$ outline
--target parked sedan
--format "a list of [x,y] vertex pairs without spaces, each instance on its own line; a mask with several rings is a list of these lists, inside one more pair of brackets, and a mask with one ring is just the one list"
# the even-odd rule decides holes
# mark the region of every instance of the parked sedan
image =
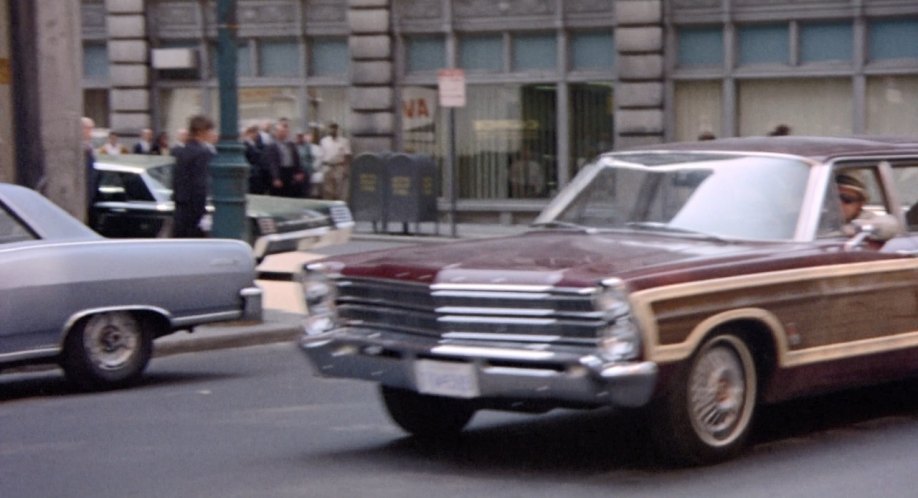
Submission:
[[578,175],[539,216],[532,231],[518,236],[332,257],[308,266],[302,287],[309,311],[301,346],[322,376],[364,379],[380,383],[383,402],[394,422],[413,435],[432,436],[461,431],[479,409],[532,410],[610,406],[643,410],[661,457],[684,463],[707,463],[735,456],[746,441],[759,405],[830,390],[906,377],[918,374],[918,141],[790,137],[764,137],[666,145],[602,155]]
[[[124,155],[120,156],[100,156],[94,165],[100,173],[100,188],[97,201],[94,206],[93,228],[102,235],[109,237],[163,237],[169,235],[174,207],[171,188],[174,159],[169,156]],[[308,199],[297,199],[257,195],[246,195],[247,238],[258,260],[270,254],[299,250],[348,242],[354,225],[349,207],[343,202]]]
[[255,267],[250,247],[238,240],[110,240],[102,237],[34,191],[14,185],[0,184],[0,359],[0,368],[37,363],[58,363],[70,379],[83,388],[109,388],[127,385],[140,377],[150,359],[154,339],[183,329],[189,330],[198,325],[227,320],[261,318],[261,291],[255,284]]

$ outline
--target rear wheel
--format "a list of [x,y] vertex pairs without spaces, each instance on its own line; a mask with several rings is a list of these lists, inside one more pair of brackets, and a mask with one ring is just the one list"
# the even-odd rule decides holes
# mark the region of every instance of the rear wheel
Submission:
[[708,339],[695,354],[686,368],[679,374],[670,390],[654,407],[654,435],[661,456],[681,464],[701,464],[719,461],[735,456],[742,448],[749,433],[757,398],[757,376],[753,356],[743,340],[733,334],[721,334]]
[[67,337],[62,365],[68,378],[83,389],[109,389],[127,385],[139,379],[149,361],[152,351],[152,334],[137,317],[126,311],[115,311],[95,314],[80,321]]
[[382,386],[380,390],[383,401],[389,415],[394,422],[406,431],[416,436],[426,438],[457,435],[468,423],[476,411],[469,402],[451,398],[421,394],[411,391]]

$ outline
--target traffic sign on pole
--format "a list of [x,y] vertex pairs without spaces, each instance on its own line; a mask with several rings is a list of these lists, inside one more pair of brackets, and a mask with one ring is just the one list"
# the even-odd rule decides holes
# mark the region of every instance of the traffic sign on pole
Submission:
[[439,69],[438,74],[439,104],[443,107],[465,107],[466,103],[466,92],[465,75],[463,69],[451,69]]

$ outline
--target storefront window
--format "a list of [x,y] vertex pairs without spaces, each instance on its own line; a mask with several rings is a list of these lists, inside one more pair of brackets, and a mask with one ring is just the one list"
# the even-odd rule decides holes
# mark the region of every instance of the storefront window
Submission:
[[850,135],[853,129],[852,122],[853,111],[851,95],[852,87],[850,79],[844,78],[813,78],[809,79],[760,80],[740,81],[738,88],[738,108],[739,130],[741,136],[765,135],[779,124],[788,125],[794,135],[820,135],[837,136]]
[[918,135],[918,76],[883,76],[869,78],[867,84],[867,92],[866,133],[870,134],[883,135],[913,136]]
[[[178,129],[186,128],[190,117],[204,112],[203,90],[196,88],[177,88],[175,89],[165,89],[160,92],[160,111],[161,121],[164,131],[167,131],[173,140]],[[220,122],[216,118],[214,122]]]
[[614,145],[613,111],[614,107],[613,96],[613,87],[611,83],[579,83],[569,85],[570,101],[570,107],[574,110],[570,117],[570,147],[571,155],[569,163],[572,169],[571,178],[585,164],[601,153],[611,151]]
[[557,158],[556,139],[556,87],[552,84],[539,85],[470,85],[467,89],[467,107],[457,109],[457,150],[459,173],[459,197],[472,199],[545,198],[555,186]]
[[722,129],[722,83],[719,79],[709,81],[679,81],[675,87],[674,111],[675,119],[675,139],[679,141],[692,141],[703,137],[720,136]]

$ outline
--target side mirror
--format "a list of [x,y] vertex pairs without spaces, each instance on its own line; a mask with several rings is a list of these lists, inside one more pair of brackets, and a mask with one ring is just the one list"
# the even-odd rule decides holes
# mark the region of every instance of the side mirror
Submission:
[[856,230],[855,234],[845,245],[845,250],[853,250],[862,247],[866,241],[870,241],[883,243],[895,237],[900,231],[900,224],[894,215],[887,214],[885,215],[879,215],[869,219],[855,219],[851,224]]

